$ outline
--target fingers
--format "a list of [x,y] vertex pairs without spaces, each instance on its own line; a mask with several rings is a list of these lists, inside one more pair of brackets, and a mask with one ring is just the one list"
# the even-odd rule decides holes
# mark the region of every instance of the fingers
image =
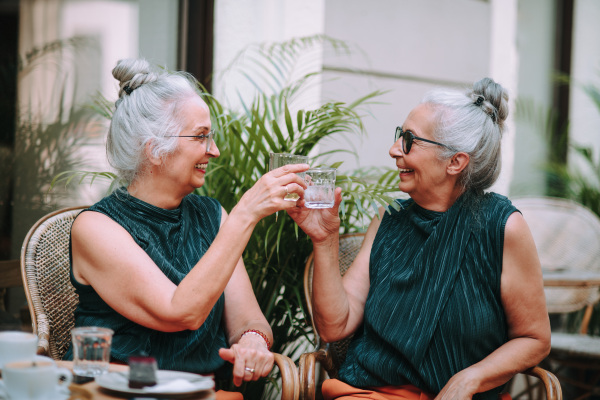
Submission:
[[[283,186],[291,184],[297,185],[295,186],[305,188],[307,187],[305,180],[300,176],[296,173],[289,172],[278,176],[275,172],[279,173],[280,171],[275,170],[268,173],[273,178],[272,183],[277,184]],[[282,169],[287,166],[279,168]]]
[[223,348],[219,349],[219,355],[222,359],[231,363],[233,363],[235,359],[234,353],[233,350],[229,349],[228,349]]
[[220,349],[219,354],[223,359],[233,364],[233,381],[234,385],[239,386],[245,381],[254,381],[267,376],[273,367],[274,358],[272,353],[265,349],[259,349],[243,347],[235,343],[230,349]]
[[296,193],[301,197],[304,195],[303,191],[307,186],[303,178],[295,172],[301,172],[306,170],[309,164],[294,164],[281,167],[269,172],[263,176],[262,181],[266,186],[270,187],[271,192],[275,197],[279,196],[284,197],[292,193]]
[[275,169],[269,172],[271,174],[275,177],[280,177],[286,175],[290,173],[296,173],[308,171],[307,170],[311,167],[307,164],[289,164]]
[[338,213],[339,205],[341,204],[342,198],[342,189],[341,187],[337,187],[335,188],[334,197],[334,204],[333,209],[334,209],[336,214]]
[[306,187],[298,183],[294,182],[287,184],[283,186],[283,190],[282,192],[284,196],[284,198],[290,194],[297,194],[299,199],[304,197],[304,191]]
[[284,210],[296,207],[296,202],[304,197],[304,191],[306,187],[306,184],[302,178],[295,173],[289,173],[276,178],[272,175],[263,177],[265,185],[269,188],[269,195],[275,202],[275,206],[277,210]]

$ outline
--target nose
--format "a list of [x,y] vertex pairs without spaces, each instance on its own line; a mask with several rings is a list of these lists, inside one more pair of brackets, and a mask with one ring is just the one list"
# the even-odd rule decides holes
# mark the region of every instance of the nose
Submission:
[[211,138],[210,148],[206,153],[212,158],[216,158],[220,156],[220,152],[216,143],[213,138],[212,140]]
[[400,137],[390,148],[389,153],[392,158],[394,158],[404,156],[402,149],[402,140]]

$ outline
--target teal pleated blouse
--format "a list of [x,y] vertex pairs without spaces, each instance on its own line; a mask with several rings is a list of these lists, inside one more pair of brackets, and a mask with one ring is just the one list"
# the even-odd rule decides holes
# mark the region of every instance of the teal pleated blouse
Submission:
[[[357,387],[370,387],[411,384],[436,395],[454,374],[481,360],[508,341],[508,329],[500,295],[500,288],[505,224],[509,216],[517,210],[506,197],[492,193],[477,195],[466,192],[445,212],[435,212],[422,208],[411,199],[399,201],[400,211],[390,208],[391,214],[385,213],[373,244],[370,260],[370,288],[365,308],[363,325],[356,332],[339,373],[340,380]],[[474,399],[497,399],[502,387],[477,395]]]
[[[172,282],[177,286],[208,249],[218,232],[221,219],[221,207],[217,200],[193,194],[186,196],[178,208],[173,210],[162,209],[142,201],[128,194],[125,188],[121,188],[88,209],[105,214],[123,227]],[[79,297],[79,303],[75,312],[75,326],[99,326],[114,329],[111,352],[111,358],[124,362],[128,362],[128,356],[144,352],[156,358],[159,369],[164,369],[204,373],[219,372],[226,362],[218,356],[218,349],[228,346],[222,322],[224,303],[224,294],[220,297],[200,329],[175,332],[163,332],[147,328],[130,321],[111,308],[97,293],[92,286],[80,284],[75,278],[71,269],[71,280]],[[71,359],[73,354],[70,348],[64,358]]]

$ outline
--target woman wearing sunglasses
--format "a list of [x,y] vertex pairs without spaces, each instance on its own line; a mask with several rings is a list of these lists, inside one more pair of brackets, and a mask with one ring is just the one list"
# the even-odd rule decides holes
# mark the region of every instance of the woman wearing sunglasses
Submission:
[[329,210],[292,209],[287,211],[311,238],[314,246],[313,306],[316,326],[322,339],[328,343],[354,335],[338,378],[325,381],[322,389],[325,399],[419,399],[454,400],[511,398],[501,392],[504,384],[515,374],[537,364],[548,354],[550,347],[550,328],[545,302],[540,264],[531,234],[522,216],[506,197],[486,191],[496,180],[500,172],[501,140],[508,112],[508,95],[500,85],[486,77],[464,92],[453,90],[435,90],[426,95],[396,130],[390,153],[399,171],[399,188],[411,197],[397,201],[398,210],[390,207],[372,220],[360,252],[344,277],[340,277],[338,266],[338,245],[340,188],[336,193],[336,206]]
[[[241,257],[254,227],[263,217],[296,205],[283,199],[287,193],[294,191],[302,195],[305,185],[295,172],[307,171],[308,165],[289,165],[267,173],[247,192],[228,216],[216,199],[192,194],[193,190],[202,186],[211,160],[221,155],[214,141],[209,109],[202,99],[195,79],[184,73],[172,73],[153,68],[144,60],[121,60],[113,70],[113,75],[119,82],[119,95],[107,139],[107,154],[110,162],[126,185],[81,213],[74,222],[71,233],[72,263],[71,280],[79,296],[79,304],[75,314],[75,326],[99,326],[114,329],[111,358],[127,364],[129,356],[147,353],[155,358],[160,369],[184,371],[207,374],[214,373],[217,378],[233,375],[234,385],[267,376],[275,359],[269,349],[273,339],[270,327],[259,307]],[[218,392],[217,399],[232,398]]]

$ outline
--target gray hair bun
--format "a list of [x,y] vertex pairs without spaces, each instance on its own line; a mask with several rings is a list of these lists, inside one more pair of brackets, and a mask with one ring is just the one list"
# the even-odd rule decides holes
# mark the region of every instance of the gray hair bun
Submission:
[[119,81],[119,98],[121,99],[125,94],[129,95],[136,89],[144,84],[156,81],[158,78],[158,73],[153,71],[149,62],[144,59],[122,59],[124,60],[119,60],[116,66],[112,71],[113,77]]
[[508,116],[508,93],[501,85],[488,78],[484,78],[473,85],[473,89],[470,95],[473,100],[475,105],[481,107],[499,127],[502,132],[504,129],[504,123]]
[[468,165],[463,171],[460,178],[460,184],[467,188],[480,192],[492,186],[499,176],[501,165],[501,140],[503,135],[508,114],[508,93],[501,85],[488,78],[484,78],[474,83],[473,87],[463,91],[443,88],[433,90],[424,96],[423,102],[429,104],[436,114],[437,122],[433,136],[436,141],[446,144],[450,148],[439,148],[440,158],[445,159],[453,156],[455,148],[468,154],[470,158]]

